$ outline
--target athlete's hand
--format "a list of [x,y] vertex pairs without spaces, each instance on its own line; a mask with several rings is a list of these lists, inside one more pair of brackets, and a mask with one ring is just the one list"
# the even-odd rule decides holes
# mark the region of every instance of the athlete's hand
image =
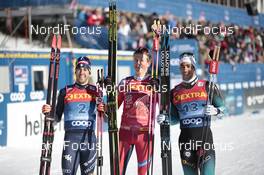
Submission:
[[212,116],[219,114],[218,113],[218,109],[216,108],[212,105],[208,105],[206,106],[204,111],[205,115]]
[[159,84],[159,79],[157,78],[151,78],[150,83],[150,84],[153,88],[157,88],[158,89],[160,82]]
[[45,114],[50,112],[51,110],[51,106],[47,104],[44,104],[42,107],[42,113]]
[[157,123],[159,124],[163,123],[166,119],[166,115],[162,114],[159,114],[157,117]]
[[105,87],[110,86],[112,86],[112,78],[110,76],[106,76],[104,80],[104,83]]

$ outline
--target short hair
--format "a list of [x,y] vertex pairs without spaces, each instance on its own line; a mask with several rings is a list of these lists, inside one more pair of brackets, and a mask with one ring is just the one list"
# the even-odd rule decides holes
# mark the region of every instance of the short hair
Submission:
[[136,49],[133,55],[134,56],[138,54],[144,55],[142,54],[144,54],[148,56],[148,60],[151,61],[152,58],[150,53],[148,49],[145,47],[140,47]]

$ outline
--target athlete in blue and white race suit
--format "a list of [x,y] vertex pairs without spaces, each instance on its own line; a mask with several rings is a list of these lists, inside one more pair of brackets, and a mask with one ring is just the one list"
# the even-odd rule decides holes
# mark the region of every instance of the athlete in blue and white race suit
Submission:
[[[212,116],[223,115],[225,109],[222,97],[218,88],[214,85],[212,104],[207,104],[209,85],[208,81],[198,79],[195,72],[195,65],[196,67],[194,56],[192,53],[184,53],[180,55],[180,69],[183,81],[171,90],[171,104],[170,108],[171,124],[180,123],[180,127],[181,131],[178,142],[184,175],[215,175],[215,152],[213,142],[213,136],[210,128],[211,118]],[[202,141],[202,133],[206,125],[208,126],[207,137],[204,143]],[[158,115],[157,120],[159,124],[165,120],[166,116],[162,115]],[[209,122],[206,122],[205,117],[207,118]]]
[[[96,86],[89,84],[89,80],[91,76],[91,67],[90,60],[86,57],[81,57],[77,59],[75,73],[76,77],[76,81],[73,85],[69,85],[62,89],[60,91],[56,108],[56,122],[60,122],[64,112],[64,126],[65,132],[63,149],[62,158],[62,171],[64,175],[75,175],[77,171],[78,166],[80,165],[81,173],[83,175],[89,175],[93,174],[95,166],[96,158],[96,147],[97,149],[95,133],[96,115],[96,97],[100,94],[97,90]],[[50,106],[46,104],[47,105],[43,105],[42,112],[45,113],[51,110]],[[97,111],[104,111],[104,105],[100,103],[97,107]]]

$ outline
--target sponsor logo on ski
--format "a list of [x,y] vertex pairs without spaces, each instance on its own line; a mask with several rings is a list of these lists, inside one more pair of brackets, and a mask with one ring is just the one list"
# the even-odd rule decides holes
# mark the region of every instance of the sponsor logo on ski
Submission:
[[202,123],[202,118],[195,118],[191,119],[185,119],[181,122],[185,125],[194,124],[198,125]]
[[84,127],[92,126],[92,122],[90,121],[72,121],[71,125],[72,123],[72,126],[86,126]]

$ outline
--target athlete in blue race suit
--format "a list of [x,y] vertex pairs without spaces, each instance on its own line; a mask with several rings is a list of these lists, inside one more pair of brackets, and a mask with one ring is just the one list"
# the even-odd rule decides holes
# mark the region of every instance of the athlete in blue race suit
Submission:
[[[213,88],[213,96],[209,95],[212,100],[212,104],[207,104],[209,85],[208,81],[199,80],[195,73],[195,61],[193,53],[183,53],[180,57],[180,68],[183,81],[171,90],[171,104],[170,108],[171,124],[180,123],[180,127],[181,131],[178,142],[180,151],[181,161],[183,167],[184,175],[215,175],[215,152],[213,144],[213,139],[212,132],[210,128],[211,118],[212,116],[223,115],[224,111],[224,106],[223,99],[216,85]],[[208,127],[206,140],[202,141],[202,133],[206,126]],[[165,120],[166,116],[162,115],[158,115],[157,122],[161,123]]]
[[[56,109],[56,122],[60,122],[64,112],[64,126],[65,132],[63,149],[62,158],[62,171],[64,175],[75,175],[77,171],[78,166],[80,165],[81,173],[83,175],[89,175],[93,174],[95,166],[96,160],[96,147],[97,149],[95,133],[96,115],[96,107],[98,111],[104,111],[104,105],[100,104],[96,106],[96,98],[100,92],[98,92],[96,86],[89,84],[89,80],[91,76],[91,69],[90,60],[86,57],[81,57],[77,59],[75,72],[76,78],[75,84],[66,86],[65,88],[61,89],[58,98]],[[46,104],[42,108],[42,112],[45,113],[49,112],[52,108]]]

